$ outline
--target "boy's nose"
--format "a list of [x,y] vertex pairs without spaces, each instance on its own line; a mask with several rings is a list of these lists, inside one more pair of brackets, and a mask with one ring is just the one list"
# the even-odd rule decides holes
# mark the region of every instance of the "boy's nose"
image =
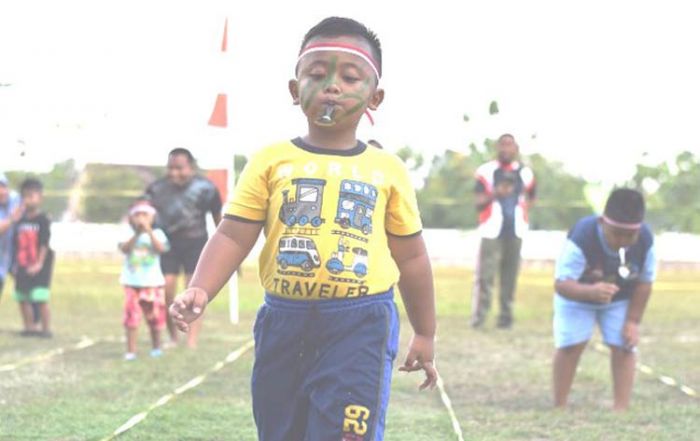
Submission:
[[325,87],[324,91],[325,93],[334,94],[339,94],[341,91],[336,81],[332,81]]

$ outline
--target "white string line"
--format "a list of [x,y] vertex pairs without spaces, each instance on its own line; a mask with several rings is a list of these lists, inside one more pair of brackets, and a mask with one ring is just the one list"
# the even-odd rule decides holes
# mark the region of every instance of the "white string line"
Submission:
[[58,355],[65,354],[63,353],[78,351],[92,346],[103,340],[99,339],[91,339],[85,336],[83,336],[76,344],[65,347],[60,347],[32,356],[27,357],[8,364],[0,365],[0,372],[5,372],[17,369],[20,367],[28,364],[46,360]]
[[163,396],[145,410],[129,418],[123,425],[118,428],[110,435],[102,439],[102,441],[110,441],[129,430],[144,420],[149,414],[153,410],[166,404],[177,396],[187,391],[196,387],[205,381],[208,375],[219,371],[226,365],[235,361],[248,351],[254,347],[254,341],[250,340],[242,346],[234,351],[228,354],[224,360],[217,363],[204,373],[193,378],[184,384],[178,387],[171,392]]
[[455,432],[458,441],[464,441],[462,430],[459,422],[452,406],[451,400],[446,392],[444,385],[444,381],[440,375],[438,374],[437,385],[440,395],[441,400],[446,408],[451,420],[453,431]]
[[[649,376],[655,376],[662,383],[671,387],[676,387],[683,393],[693,398],[697,398],[700,397],[697,391],[690,387],[682,384],[670,376],[662,375],[656,375],[655,371],[649,366],[638,362],[636,365],[637,370]],[[595,343],[594,349],[600,353],[609,353],[609,349],[604,345],[600,343]]]

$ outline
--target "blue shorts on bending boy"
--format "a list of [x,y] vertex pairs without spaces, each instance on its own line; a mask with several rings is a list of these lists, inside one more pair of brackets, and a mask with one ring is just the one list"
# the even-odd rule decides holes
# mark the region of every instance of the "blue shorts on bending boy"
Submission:
[[438,375],[433,365],[433,344],[435,329],[434,295],[431,270],[421,233],[422,228],[415,195],[407,170],[399,158],[381,149],[371,148],[356,139],[356,129],[365,111],[377,109],[385,94],[378,86],[381,70],[381,48],[377,36],[355,20],[334,17],[323,20],[305,35],[296,67],[296,78],[288,83],[294,105],[300,105],[308,124],[308,135],[266,147],[251,158],[240,178],[221,225],[204,250],[188,290],[176,297],[170,314],[183,331],[198,316],[252,247],[263,228],[266,239],[258,264],[266,299],[258,314],[254,329],[256,358],[252,381],[253,409],[260,441],[332,440],[371,441],[382,440],[392,369],[398,343],[398,316],[392,295],[397,281],[415,334],[409,346],[407,358],[400,371],[424,370],[427,377],[421,388],[434,385]]
[[609,196],[603,216],[590,216],[580,219],[569,232],[563,251],[556,264],[553,329],[556,351],[554,363],[554,385],[555,405],[561,407],[565,405],[579,358],[597,323],[604,341],[611,349],[613,376],[615,383],[615,409],[627,408],[630,398],[634,373],[636,347],[639,340],[639,325],[649,297],[656,273],[656,263],[653,234],[647,224],[643,223],[645,207],[642,195],[634,190],[621,188],[613,191]]

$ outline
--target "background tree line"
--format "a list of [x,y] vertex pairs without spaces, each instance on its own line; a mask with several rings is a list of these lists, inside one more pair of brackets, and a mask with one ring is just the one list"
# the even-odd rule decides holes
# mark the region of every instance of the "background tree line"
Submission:
[[[50,172],[32,175],[42,180],[45,186],[45,208],[55,220],[67,219],[89,222],[120,222],[132,200],[139,196],[148,184],[165,173],[164,167],[126,166],[103,164],[89,164],[81,171],[77,170],[74,161],[70,160],[55,165]],[[474,205],[474,173],[479,165],[496,157],[494,140],[488,139],[478,146],[472,142],[464,152],[448,150],[431,158],[427,165],[424,156],[407,146],[396,152],[406,163],[420,185],[417,196],[425,228],[449,228],[470,229],[475,227],[477,216]],[[632,178],[623,184],[640,190],[647,196],[648,219],[657,231],[678,231],[700,233],[700,157],[686,150],[669,163],[649,164],[638,164]],[[561,163],[550,160],[539,154],[523,156],[522,160],[534,170],[538,184],[537,201],[530,213],[531,226],[535,229],[566,230],[577,218],[595,211],[586,194],[592,184],[577,176],[568,173]],[[6,173],[13,187],[17,188],[27,174],[15,171]],[[234,163],[238,176],[246,163],[245,156],[235,155]]]

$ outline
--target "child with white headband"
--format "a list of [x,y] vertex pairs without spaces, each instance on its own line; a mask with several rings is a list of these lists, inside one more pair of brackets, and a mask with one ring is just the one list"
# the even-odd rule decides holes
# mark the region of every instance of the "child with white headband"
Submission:
[[438,379],[434,363],[435,312],[433,282],[414,190],[403,162],[390,151],[369,147],[355,137],[362,115],[378,108],[385,95],[378,85],[382,73],[380,44],[375,34],[354,20],[334,17],[321,21],[305,35],[295,70],[296,78],[288,82],[293,104],[300,106],[308,125],[307,135],[266,147],[251,158],[239,180],[222,222],[203,251],[188,289],[177,297],[169,311],[182,331],[198,317],[242,262],[264,228],[266,240],[259,261],[260,278],[265,292],[265,302],[259,311],[253,330],[256,342],[252,384],[253,412],[260,441],[333,440],[382,440],[394,358],[398,347],[398,313],[393,298],[394,285],[399,287],[414,334],[401,370],[409,372],[423,370],[426,377],[420,388],[433,387]]
[[160,266],[160,255],[168,249],[168,239],[162,230],[153,228],[156,211],[147,201],[136,201],[129,210],[129,223],[133,231],[130,239],[119,244],[119,248],[126,256],[120,278],[120,282],[124,287],[125,295],[123,324],[125,328],[127,340],[127,351],[124,357],[127,362],[136,359],[137,330],[143,314],[149,327],[152,344],[150,355],[157,358],[162,355],[160,334],[166,323],[166,313],[164,290],[165,281]]

